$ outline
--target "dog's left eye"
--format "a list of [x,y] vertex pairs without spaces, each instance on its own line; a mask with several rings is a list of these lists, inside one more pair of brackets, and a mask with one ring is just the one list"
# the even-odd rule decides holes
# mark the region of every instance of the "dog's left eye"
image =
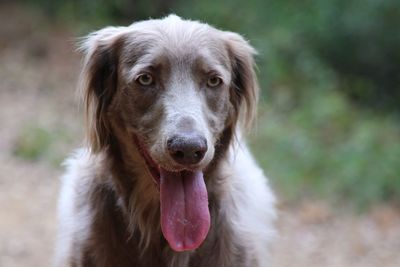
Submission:
[[217,76],[212,76],[208,79],[207,84],[207,86],[211,87],[215,87],[219,86],[222,82],[222,79]]
[[154,80],[152,76],[151,75],[147,73],[143,73],[138,76],[136,80],[139,84],[144,86],[148,86],[152,84]]

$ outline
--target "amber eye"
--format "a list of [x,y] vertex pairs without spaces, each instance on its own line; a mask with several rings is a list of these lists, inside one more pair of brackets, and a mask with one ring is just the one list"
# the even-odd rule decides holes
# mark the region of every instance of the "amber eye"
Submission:
[[219,86],[222,82],[222,79],[217,76],[212,76],[208,79],[207,84],[207,86],[211,87],[215,87]]
[[136,80],[139,84],[144,86],[148,86],[152,84],[154,80],[152,76],[151,75],[147,73],[143,73],[138,76]]

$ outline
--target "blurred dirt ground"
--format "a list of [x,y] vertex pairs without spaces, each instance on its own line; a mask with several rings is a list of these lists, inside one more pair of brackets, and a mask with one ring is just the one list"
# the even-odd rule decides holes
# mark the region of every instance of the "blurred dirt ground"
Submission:
[[[51,266],[56,229],[56,207],[59,182],[58,178],[62,172],[60,162],[73,148],[78,147],[82,138],[82,122],[75,95],[75,87],[79,71],[80,57],[74,50],[74,37],[71,32],[60,26],[46,24],[38,17],[17,7],[0,5],[0,177],[0,267],[33,266]],[[366,214],[353,214],[317,201],[309,200],[296,205],[281,205],[279,219],[276,224],[280,234],[273,244],[272,253],[272,266],[353,266],[400,266],[400,212],[398,208],[387,206],[376,207]]]

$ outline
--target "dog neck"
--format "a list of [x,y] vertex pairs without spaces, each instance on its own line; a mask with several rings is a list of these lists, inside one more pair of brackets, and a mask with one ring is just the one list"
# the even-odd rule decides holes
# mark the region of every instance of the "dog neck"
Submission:
[[133,137],[129,133],[118,128],[114,129],[114,134],[110,141],[106,151],[106,155],[111,171],[111,177],[116,193],[119,197],[119,203],[124,213],[126,225],[131,236],[139,239],[139,244],[144,248],[148,247],[150,244],[159,243],[161,233],[160,226],[159,193],[147,169],[146,165],[133,141]]

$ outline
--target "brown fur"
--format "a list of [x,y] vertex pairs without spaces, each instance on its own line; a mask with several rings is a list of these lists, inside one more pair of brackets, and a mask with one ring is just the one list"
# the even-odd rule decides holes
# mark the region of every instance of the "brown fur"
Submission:
[[[84,46],[86,55],[82,77],[82,88],[85,99],[87,118],[87,136],[90,155],[84,165],[79,167],[79,177],[75,185],[75,211],[88,209],[90,213],[84,239],[76,233],[71,235],[73,251],[59,257],[60,266],[120,266],[172,266],[177,267],[194,266],[198,267],[223,266],[259,266],[260,262],[254,254],[254,249],[236,231],[233,223],[240,212],[236,215],[228,212],[235,209],[235,200],[232,195],[236,185],[230,183],[231,169],[228,163],[227,154],[239,125],[249,126],[254,116],[258,92],[256,77],[253,68],[253,49],[240,35],[220,31],[203,24],[182,21],[200,38],[185,37],[185,34],[195,34],[187,30],[182,30],[182,45],[174,45],[172,37],[165,37],[159,27],[107,28],[89,36]],[[198,167],[204,169],[211,217],[211,228],[205,241],[196,251],[175,253],[163,238],[160,227],[159,193],[148,173],[146,165],[133,140],[136,136],[142,140],[156,160],[167,167],[171,160],[163,153],[161,139],[175,128],[179,130],[195,127],[208,130],[208,143],[214,148]],[[175,116],[173,125],[165,127],[169,115],[165,111],[165,99],[180,97],[175,93],[169,93],[184,77],[166,84],[164,80],[174,74],[174,69],[181,65],[185,68],[192,66],[196,73],[201,73],[215,58],[211,55],[194,53],[202,41],[211,49],[204,52],[214,53],[228,84],[221,88],[199,91],[203,112],[184,117]],[[157,77],[161,77],[156,89],[143,90],[132,83],[131,70],[140,65],[143,55],[160,52],[154,44],[165,42],[169,46],[163,46],[162,55],[152,62]],[[192,116],[204,116],[203,124],[199,124]],[[170,23],[183,23],[174,21]]]

